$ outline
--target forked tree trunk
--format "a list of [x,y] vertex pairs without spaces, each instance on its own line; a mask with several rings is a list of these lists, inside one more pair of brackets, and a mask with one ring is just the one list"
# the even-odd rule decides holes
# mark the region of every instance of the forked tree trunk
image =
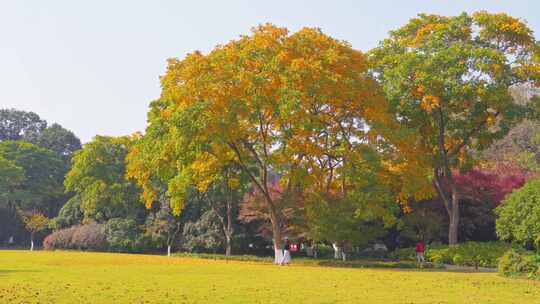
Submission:
[[232,203],[232,193],[230,200],[226,202],[226,215],[222,216],[219,212],[219,210],[216,206],[215,202],[211,202],[211,206],[213,210],[217,216],[221,224],[221,226],[225,240],[225,255],[229,257],[232,253],[232,239],[233,229],[232,224],[233,226]]
[[[269,212],[273,236],[275,257],[274,262],[277,264],[281,263],[283,257],[282,242],[282,234],[281,225],[278,214],[269,190],[268,187],[268,173],[269,169],[268,165],[265,161],[261,161],[261,157],[249,143],[244,142],[240,145],[247,148],[252,156],[257,162],[262,173],[262,177],[260,179],[256,178],[243,160],[243,158],[236,143],[232,142],[228,144],[231,147],[238,157],[238,163],[242,169],[249,177],[255,186],[263,195],[266,201]],[[268,151],[266,145],[264,145],[264,156],[268,157]]]

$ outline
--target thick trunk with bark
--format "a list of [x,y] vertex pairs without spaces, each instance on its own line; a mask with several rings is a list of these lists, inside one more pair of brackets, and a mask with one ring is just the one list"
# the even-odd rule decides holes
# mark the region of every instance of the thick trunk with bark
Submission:
[[[446,175],[441,174],[441,170],[435,170],[436,176],[435,181],[435,185],[441,199],[442,200],[448,215],[449,220],[448,233],[448,242],[450,246],[454,246],[458,244],[459,222],[460,216],[459,207],[459,203],[460,198],[458,189],[455,183],[450,171],[447,167],[446,172]],[[443,181],[445,179],[448,190],[445,189]]]
[[226,256],[230,256],[232,253],[232,248],[231,241],[230,237],[226,237],[226,247],[225,254]]
[[459,197],[455,190],[452,194],[452,200],[451,207],[448,211],[449,215],[449,225],[448,238],[450,246],[454,246],[458,244],[459,221],[460,217],[459,206]]

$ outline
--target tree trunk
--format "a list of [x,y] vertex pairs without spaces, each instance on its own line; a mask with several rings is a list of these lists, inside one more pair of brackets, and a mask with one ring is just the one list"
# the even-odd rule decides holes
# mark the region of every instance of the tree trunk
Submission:
[[[440,196],[443,201],[449,217],[449,221],[448,238],[449,246],[453,246],[457,245],[458,241],[459,211],[459,198],[457,186],[454,180],[450,164],[450,160],[456,158],[459,149],[452,152],[449,152],[446,146],[445,123],[442,106],[438,107],[439,132],[438,141],[441,164],[440,167],[435,169],[435,183]],[[449,193],[445,193],[442,182],[445,179],[449,188]]]
[[226,213],[227,219],[225,235],[226,241],[226,250],[225,255],[229,257],[232,253],[232,223],[233,219],[232,214],[232,193],[231,191],[231,196],[229,201],[227,201],[227,208]]
[[34,249],[34,238],[32,233],[31,238],[31,244],[30,251],[33,251]]
[[339,260],[344,259],[344,256],[342,247],[337,243],[332,243],[332,246],[334,250],[334,259]]
[[[459,207],[459,201],[460,197],[456,186],[450,171],[448,168],[446,177],[441,174],[439,170],[435,170],[435,185],[441,199],[442,200],[448,215],[449,220],[448,233],[448,240],[449,246],[454,246],[458,244],[459,218],[460,218]],[[448,193],[444,190],[443,178],[447,178],[446,179],[449,189]]]
[[459,197],[455,189],[452,194],[452,201],[451,206],[449,209],[449,223],[448,240],[450,246],[454,246],[458,244],[458,237],[460,213],[459,206]]
[[168,245],[167,248],[167,256],[170,257],[171,255],[171,245]]
[[227,236],[226,239],[226,246],[225,255],[227,256],[231,256],[232,252],[231,240],[229,236]]
[[313,257],[314,255],[313,251],[313,247],[312,246],[308,246],[307,248],[306,246],[306,255],[309,257]]
[[283,256],[282,241],[282,233],[281,228],[278,217],[274,209],[270,207],[270,215],[272,227],[274,245],[275,257],[274,263],[276,264],[280,264],[282,260]]

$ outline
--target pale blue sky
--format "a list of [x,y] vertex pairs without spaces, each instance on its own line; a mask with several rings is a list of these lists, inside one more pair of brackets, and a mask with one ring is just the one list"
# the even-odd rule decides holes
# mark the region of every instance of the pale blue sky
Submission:
[[355,48],[365,51],[377,45],[378,41],[386,37],[388,31],[401,25],[420,12],[454,15],[464,11],[471,12],[483,9],[494,12],[504,12],[525,19],[536,33],[540,32],[540,1],[419,1],[338,1],[275,1],[202,1],[136,1],[94,0],[90,1],[60,0],[0,0],[0,108],[9,107],[34,111],[50,122],[57,122],[74,131],[83,141],[87,141],[97,134],[110,135],[125,135],[145,128],[148,103],[159,96],[160,90],[158,78],[164,71],[166,58],[181,57],[194,50],[208,51],[217,44],[222,44],[248,32],[251,27],[261,23],[270,22],[294,31],[304,26],[316,26],[333,37],[349,41]]

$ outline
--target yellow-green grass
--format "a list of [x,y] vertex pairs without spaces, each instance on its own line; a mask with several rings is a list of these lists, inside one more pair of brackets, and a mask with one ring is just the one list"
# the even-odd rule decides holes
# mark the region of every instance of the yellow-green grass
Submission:
[[460,273],[437,270],[361,269],[312,266],[303,265],[283,267],[262,263],[224,261],[143,255],[115,254],[111,253],[0,251],[0,303],[230,303],[478,303],[540,303],[540,282],[503,278],[494,273]]

